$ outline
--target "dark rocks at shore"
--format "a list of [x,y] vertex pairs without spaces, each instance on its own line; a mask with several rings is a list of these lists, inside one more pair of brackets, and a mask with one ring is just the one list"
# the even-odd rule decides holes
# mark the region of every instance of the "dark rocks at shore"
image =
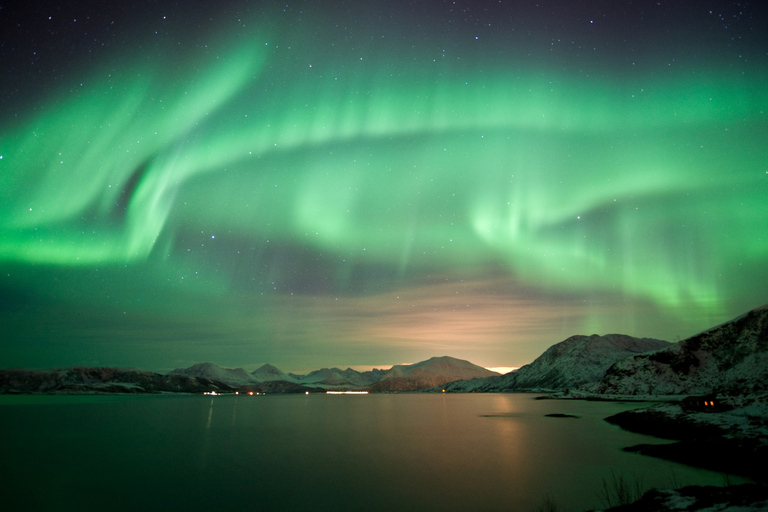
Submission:
[[760,510],[768,510],[768,487],[756,484],[745,484],[734,486],[723,487],[711,486],[689,486],[674,490],[651,490],[645,493],[642,498],[632,503],[608,508],[603,512],[654,512],[683,511],[687,512],[725,510],[755,511]]
[[[690,415],[670,412],[670,406],[665,407],[642,409],[623,412],[605,419],[609,422],[629,431],[677,441],[672,443],[658,444],[643,444],[625,448],[625,450],[705,469],[749,477],[758,482],[768,482],[768,467],[764,462],[768,456],[768,447],[759,436],[741,435],[714,423],[708,423]],[[710,417],[714,418],[719,414],[715,413]]]
[[604,420],[629,431],[666,439],[681,440],[690,438],[694,431],[697,438],[706,438],[719,437],[722,433],[721,429],[713,425],[702,425],[687,418],[671,416],[664,411],[651,408],[625,411],[606,418]]
[[738,440],[719,437],[711,438],[698,437],[667,444],[642,444],[626,448],[625,450],[684,464],[724,473],[745,476],[760,482],[768,482],[768,469],[765,463],[768,452],[767,448],[754,441]]

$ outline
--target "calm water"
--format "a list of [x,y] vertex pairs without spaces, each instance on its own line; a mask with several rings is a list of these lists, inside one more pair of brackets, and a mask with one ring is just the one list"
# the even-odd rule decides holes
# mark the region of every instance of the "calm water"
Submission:
[[[608,415],[637,406],[630,404],[537,400],[526,394],[412,395],[351,396],[301,395],[247,396],[0,396],[0,461],[4,510],[208,510],[536,510],[548,495],[564,510],[579,510],[600,505],[601,480],[613,471],[642,478],[647,487],[677,484],[724,484],[722,475],[620,451],[623,446],[663,440],[627,433],[601,420]],[[550,413],[576,414],[580,419],[544,417]]]

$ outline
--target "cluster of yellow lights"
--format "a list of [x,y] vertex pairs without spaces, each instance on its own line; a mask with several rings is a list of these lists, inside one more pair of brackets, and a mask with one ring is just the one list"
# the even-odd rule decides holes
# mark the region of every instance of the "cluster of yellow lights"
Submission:
[[[220,395],[224,393],[218,393],[214,391],[209,391],[211,392],[205,392],[202,394],[207,395]],[[252,391],[247,392],[247,394],[251,396],[255,394],[255,395],[265,394],[267,393],[261,393],[257,392],[255,393]],[[238,395],[241,393],[236,391],[236,392],[233,394]]]

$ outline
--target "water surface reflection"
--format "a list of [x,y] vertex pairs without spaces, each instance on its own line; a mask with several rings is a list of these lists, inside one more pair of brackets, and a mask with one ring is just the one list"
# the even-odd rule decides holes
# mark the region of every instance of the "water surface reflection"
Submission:
[[[606,416],[638,405],[591,402],[533,400],[531,395],[505,394],[471,395],[396,394],[352,396],[336,395],[120,397],[98,401],[87,397],[0,397],[0,435],[17,443],[4,443],[0,451],[4,461],[1,470],[11,508],[74,510],[133,510],[166,509],[207,510],[244,507],[261,510],[335,510],[342,508],[376,510],[535,510],[549,495],[565,510],[580,510],[601,505],[597,495],[602,479],[615,470],[638,476],[648,486],[669,486],[672,480],[685,484],[723,484],[721,475],[620,451],[623,446],[660,440],[625,432],[603,421]],[[579,418],[553,418],[545,415],[556,413],[573,415]],[[46,493],[39,492],[39,482],[46,482]]]

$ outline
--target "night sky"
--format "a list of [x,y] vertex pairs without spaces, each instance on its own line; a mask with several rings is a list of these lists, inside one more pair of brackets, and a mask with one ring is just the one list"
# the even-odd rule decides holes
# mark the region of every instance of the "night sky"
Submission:
[[448,354],[488,367],[521,366],[570,335],[618,333],[677,341],[768,302],[768,9],[764,2],[574,1],[50,2],[0,4],[0,367],[127,366],[163,371],[205,361],[250,370],[268,362],[290,372],[330,366],[381,367]]

